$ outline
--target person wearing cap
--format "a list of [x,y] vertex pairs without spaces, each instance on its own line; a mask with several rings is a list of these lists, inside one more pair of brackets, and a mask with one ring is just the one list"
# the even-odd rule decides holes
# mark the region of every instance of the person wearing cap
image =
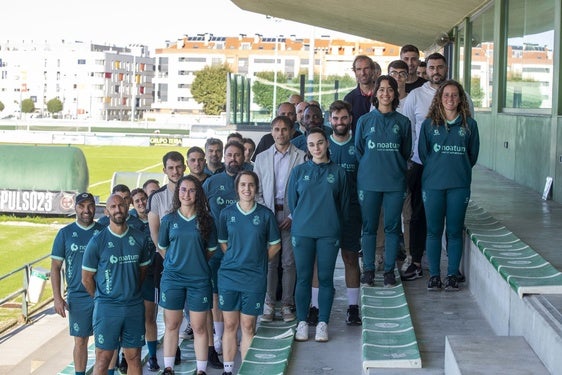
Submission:
[[142,375],[141,348],[145,343],[144,305],[141,290],[141,286],[151,261],[148,239],[146,234],[128,225],[126,218],[128,208],[120,195],[114,194],[107,199],[105,210],[111,223],[89,241],[84,252],[82,264],[82,283],[87,291],[94,299],[93,323],[95,342],[95,356],[94,375],[107,374],[115,350],[120,346],[127,360],[129,375]]
[[[90,239],[105,227],[94,221],[95,209],[95,200],[91,193],[84,192],[76,196],[75,201],[76,221],[62,228],[57,234],[53,243],[51,255],[51,281],[53,292],[55,312],[65,319],[68,311],[70,335],[74,337],[74,344],[73,357],[75,368],[75,374],[80,375],[85,374],[88,354],[87,350],[89,337],[93,334],[92,318],[93,314],[94,302],[81,282],[81,268],[84,251]],[[65,264],[65,277],[67,288],[67,295],[65,300],[62,293],[61,271],[63,263]]]

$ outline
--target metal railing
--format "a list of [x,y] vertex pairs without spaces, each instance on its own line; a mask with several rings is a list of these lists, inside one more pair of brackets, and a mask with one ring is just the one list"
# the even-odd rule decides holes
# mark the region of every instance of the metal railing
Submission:
[[14,300],[21,296],[22,297],[21,308],[23,321],[27,323],[30,315],[28,298],[30,281],[32,270],[34,265],[44,260],[50,256],[50,254],[46,254],[46,255],[22,266],[4,275],[0,276],[0,286],[2,281],[19,272],[24,272],[23,279],[23,284],[22,288],[16,290],[0,300],[0,307],[6,303],[10,301]]

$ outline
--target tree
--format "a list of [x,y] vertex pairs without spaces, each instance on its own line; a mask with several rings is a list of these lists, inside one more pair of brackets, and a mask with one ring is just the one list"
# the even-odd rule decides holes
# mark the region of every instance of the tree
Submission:
[[62,111],[63,109],[63,104],[61,100],[57,98],[53,98],[47,102],[47,111],[52,114],[58,113]]
[[[319,75],[315,75],[311,87],[309,87],[310,83],[307,80],[306,96],[318,101],[325,107],[334,101],[336,92],[335,88],[335,82],[339,80],[338,98],[341,99],[350,91],[356,87],[356,83],[355,78],[348,75],[337,76],[333,75],[322,77],[322,86],[320,87],[320,79]],[[252,85],[253,101],[261,107],[266,109],[271,112],[273,103],[274,72],[259,72],[255,74],[254,81]],[[299,93],[300,89],[300,74],[291,80],[288,80],[284,74],[278,72],[277,77],[277,90],[276,103],[275,107],[281,103],[287,100],[290,95],[294,93]]]
[[35,110],[35,105],[32,99],[29,98],[27,99],[22,100],[21,105],[21,112],[24,113],[33,113]]
[[224,64],[219,66],[207,66],[202,70],[197,72],[191,88],[191,92],[194,98],[198,103],[202,103],[204,112],[209,115],[218,115],[226,109],[226,97],[227,75],[231,70],[227,64]]
[[[299,93],[299,86],[293,83],[289,83],[285,74],[278,72],[277,75],[277,85],[274,84],[274,72],[259,72],[255,74],[255,79],[252,85],[253,101],[261,107],[267,109],[271,114],[279,104],[286,101],[291,94],[295,93]],[[276,98],[275,108],[273,108],[273,87],[276,86],[277,91]]]
[[0,101],[0,112],[2,112],[5,108],[5,104],[4,106],[3,102]]

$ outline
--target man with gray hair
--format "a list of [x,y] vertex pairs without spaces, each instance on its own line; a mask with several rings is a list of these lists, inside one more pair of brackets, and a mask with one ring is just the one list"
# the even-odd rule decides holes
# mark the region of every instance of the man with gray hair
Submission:
[[353,60],[352,69],[354,71],[357,83],[357,87],[346,95],[344,98],[345,101],[351,104],[353,113],[352,132],[354,132],[359,117],[369,112],[371,107],[371,101],[376,80],[381,74],[381,67],[369,57],[365,55],[359,55]]

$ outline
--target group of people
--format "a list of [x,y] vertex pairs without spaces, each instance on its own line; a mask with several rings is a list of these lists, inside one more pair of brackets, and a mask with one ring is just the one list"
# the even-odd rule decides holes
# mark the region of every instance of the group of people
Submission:
[[[130,374],[141,374],[140,348],[147,341],[150,370],[160,370],[156,355],[156,314],[158,305],[164,309],[164,374],[172,374],[182,355],[177,346],[184,315],[193,334],[198,374],[205,374],[208,363],[231,375],[238,346],[237,331],[241,331],[240,352],[244,359],[255,331],[258,317],[266,323],[279,317],[286,322],[297,320],[295,341],[309,340],[309,326],[316,326],[314,338],[319,342],[328,342],[328,328],[334,296],[334,269],[340,248],[344,264],[348,306],[345,323],[360,326],[359,299],[360,285],[374,286],[377,249],[383,249],[383,283],[386,288],[396,285],[395,269],[402,235],[411,263],[400,275],[404,281],[422,278],[421,256],[427,250],[430,274],[428,290],[442,290],[440,262],[443,231],[446,225],[448,264],[444,285],[446,290],[458,290],[462,277],[459,269],[462,252],[462,227],[470,195],[471,169],[477,161],[479,146],[478,132],[470,99],[458,82],[447,79],[446,57],[436,52],[425,58],[427,79],[422,77],[418,48],[409,44],[401,48],[400,59],[389,63],[387,75],[369,56],[358,55],[352,65],[358,85],[351,93],[329,105],[327,127],[321,106],[295,95],[279,105],[270,130],[257,144],[237,133],[230,134],[225,145],[218,138],[207,139],[204,148],[190,147],[185,158],[173,150],[163,156],[163,171],[169,180],[164,187],[152,179],[131,192],[125,185],[116,185],[106,203],[105,216],[94,222],[95,204],[92,194],[83,193],[76,196],[76,221],[61,230],[54,241],[52,255],[52,278],[56,312],[64,317],[69,310],[70,332],[75,338],[74,360],[77,374],[85,373],[87,338],[94,333],[96,348],[95,374],[112,373],[121,347]],[[60,271],[65,262],[68,299],[63,299]]]

